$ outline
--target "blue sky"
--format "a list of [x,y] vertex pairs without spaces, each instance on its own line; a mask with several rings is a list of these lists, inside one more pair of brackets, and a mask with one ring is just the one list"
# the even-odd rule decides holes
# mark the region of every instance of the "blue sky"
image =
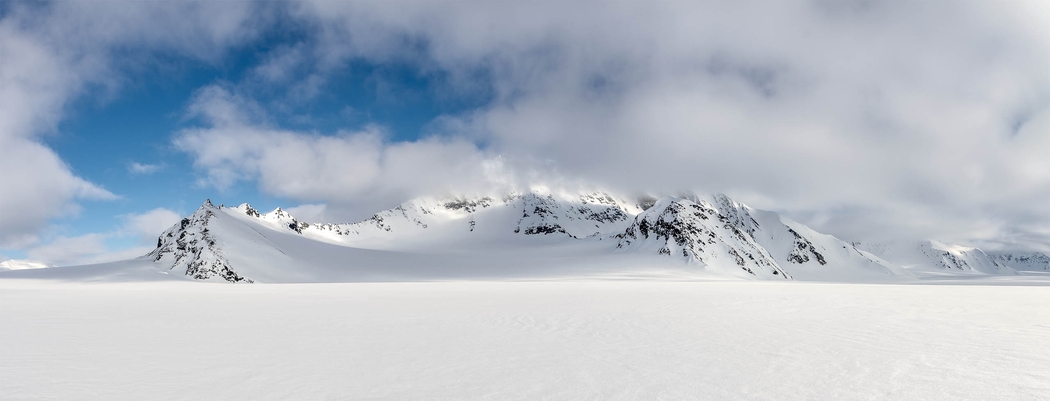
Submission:
[[[182,129],[200,125],[200,120],[187,112],[187,107],[199,89],[215,84],[243,93],[261,106],[269,126],[330,136],[340,130],[356,130],[369,125],[381,127],[388,141],[412,141],[418,139],[434,119],[444,114],[460,114],[483,105],[489,96],[483,88],[466,93],[449,93],[443,72],[427,70],[407,59],[379,63],[363,58],[348,58],[325,76],[325,84],[307,98],[288,101],[287,86],[253,83],[255,69],[275,55],[294,48],[311,46],[312,38],[307,28],[276,11],[273,24],[254,39],[221,50],[206,61],[147,49],[115,54],[110,61],[121,66],[116,72],[122,75],[117,88],[91,87],[68,99],[56,128],[40,139],[65,162],[72,173],[116,195],[111,199],[80,202],[78,213],[51,220],[51,226],[41,232],[41,242],[107,232],[103,243],[110,250],[133,248],[153,241],[134,233],[121,232],[128,217],[161,208],[184,215],[193,212],[206,198],[218,203],[237,204],[248,201],[263,210],[293,206],[298,201],[261,191],[249,180],[218,188],[200,182],[200,173],[194,169],[192,156],[173,147],[172,138]],[[292,82],[303,79],[307,68],[302,66],[281,72]],[[0,254],[12,258],[26,258],[25,249],[0,247]]]
[[147,251],[156,233],[209,198],[218,203],[250,202],[261,209],[296,208],[307,220],[349,221],[421,195],[517,190],[533,185],[597,188],[629,194],[666,194],[684,190],[727,193],[754,206],[778,211],[844,239],[929,238],[991,248],[1047,249],[1050,233],[1041,223],[1050,219],[1050,136],[1050,17],[1044,1],[1019,1],[1008,7],[956,2],[789,2],[754,0],[740,2],[594,3],[335,2],[304,0],[283,2],[3,1],[0,21],[0,259],[30,259],[52,264],[84,263],[132,256]]
[[[198,185],[190,156],[173,148],[172,136],[181,129],[197,125],[200,121],[187,115],[186,108],[194,93],[200,88],[216,84],[240,88],[251,93],[253,99],[264,105],[280,102],[280,111],[267,107],[267,116],[275,126],[329,135],[341,129],[358,129],[369,124],[383,125],[392,141],[415,140],[432,120],[441,115],[462,113],[485,102],[484,93],[467,98],[452,98],[436,93],[441,82],[441,74],[425,74],[408,65],[371,63],[366,60],[354,60],[329,78],[329,83],[312,100],[294,103],[284,102],[282,88],[257,88],[242,84],[270,49],[295,45],[302,37],[267,37],[248,46],[233,48],[213,63],[177,61],[163,71],[150,70],[138,73],[111,98],[86,94],[72,102],[56,133],[44,141],[70,165],[76,174],[120,196],[121,200],[85,203],[83,214],[69,220],[71,235],[80,235],[120,224],[115,217],[162,207],[189,213],[210,196],[215,202],[239,203],[250,200],[266,210],[293,202],[261,192],[251,183],[242,183],[220,190]],[[149,167],[149,173],[131,171],[132,162]]]

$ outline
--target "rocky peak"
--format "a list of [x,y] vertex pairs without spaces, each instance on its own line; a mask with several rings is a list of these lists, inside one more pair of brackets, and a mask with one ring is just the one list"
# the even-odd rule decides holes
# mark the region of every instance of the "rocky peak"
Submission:
[[483,209],[489,207],[493,204],[494,200],[493,198],[487,196],[479,198],[454,198],[442,203],[443,207],[449,210],[460,210],[467,213],[473,213],[480,208]]
[[747,206],[734,200],[723,194],[717,194],[712,197],[714,206],[727,224],[731,224],[741,230],[753,235],[757,229],[761,228],[757,221],[751,215]]
[[146,255],[154,261],[169,264],[171,270],[181,272],[190,277],[201,280],[220,278],[229,282],[253,282],[251,280],[241,276],[234,271],[224,256],[219,241],[210,234],[209,225],[219,210],[208,200],[194,213],[162,233],[158,240],[156,249]]
[[288,219],[295,220],[292,216],[285,211],[278,207],[272,211],[264,215],[265,218],[276,220]]
[[239,211],[251,217],[259,218],[261,215],[258,210],[253,207],[247,203],[243,203],[234,208],[234,209]]
[[1050,271],[1050,256],[1037,252],[994,252],[988,254],[1001,264],[1017,270],[1034,271]]
[[728,216],[705,202],[673,197],[666,197],[657,201],[649,209],[635,217],[634,222],[622,233],[616,236],[619,248],[644,247],[648,246],[658,247],[658,254],[675,255],[716,268],[734,266],[754,276],[790,278],[767,252],[755,242],[751,234],[735,225],[736,218],[732,213]]

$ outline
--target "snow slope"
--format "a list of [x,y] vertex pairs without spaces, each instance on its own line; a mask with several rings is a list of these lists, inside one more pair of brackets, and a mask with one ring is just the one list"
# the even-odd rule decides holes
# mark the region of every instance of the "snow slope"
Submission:
[[669,271],[688,278],[705,272],[690,268],[682,261],[664,260],[653,255],[618,255],[608,251],[604,238],[592,236],[595,230],[613,231],[628,224],[627,206],[620,206],[609,198],[582,197],[575,202],[555,202],[551,196],[524,194],[499,199],[447,200],[424,199],[412,201],[361,222],[349,224],[312,224],[301,222],[280,209],[263,214],[246,204],[235,207],[214,206],[209,202],[160,236],[157,249],[147,255],[147,261],[175,274],[183,273],[195,279],[240,282],[402,281],[409,280],[599,276],[663,276]]
[[[380,400],[880,400],[1045,400],[1050,391],[1050,293],[1043,287],[965,285],[882,285],[741,281],[703,282],[626,281],[369,283],[290,285],[195,285],[185,282],[118,284],[96,284],[0,280],[0,398],[7,400],[289,400],[357,399]],[[1016,276],[983,276],[979,281]]]
[[678,255],[704,265],[707,269],[725,274],[741,276],[741,270],[757,278],[774,279],[847,279],[859,280],[908,274],[896,266],[864,255],[849,244],[834,237],[818,233],[801,224],[782,217],[775,213],[753,209],[721,195],[703,197],[694,195],[687,198],[666,197],[659,200],[649,209],[637,216],[634,223],[619,237],[619,247],[632,250],[653,251],[670,256]]
[[998,263],[1018,271],[1050,271],[1050,256],[1037,252],[993,252],[988,254]]
[[[82,278],[96,270],[98,277],[116,274],[124,279],[144,275],[151,267],[159,274],[228,282],[321,282],[465,279],[599,277],[667,277],[692,278],[711,275],[744,279],[848,281],[898,281],[920,276],[951,274],[1017,274],[1009,265],[1037,259],[989,257],[982,250],[934,242],[882,244],[848,243],[772,212],[754,209],[722,195],[684,195],[636,199],[599,192],[566,193],[539,189],[529,192],[444,198],[426,197],[413,200],[354,224],[304,223],[280,208],[264,214],[247,204],[231,207],[206,202],[196,211],[160,235],[156,249],[137,261],[83,268],[74,274]],[[61,276],[66,269],[44,272],[5,272],[0,274],[22,277]],[[118,275],[119,265],[132,270]]]
[[1016,270],[1002,263],[978,248],[947,244],[936,241],[929,241],[907,242],[902,241],[887,243],[854,243],[854,247],[868,252],[880,258],[893,261],[906,268],[928,274],[932,273],[943,274],[1017,274]]
[[866,256],[847,243],[770,212],[755,210],[721,195],[709,196],[665,197],[646,203],[629,201],[603,193],[565,194],[533,192],[506,195],[442,199],[422,197],[353,224],[313,224],[302,222],[280,209],[264,214],[246,204],[230,208],[205,203],[198,211],[161,235],[151,260],[197,279],[218,279],[233,282],[359,281],[373,279],[397,280],[412,276],[430,278],[525,277],[579,275],[638,274],[675,270],[681,275],[712,274],[741,278],[774,279],[869,280],[908,275],[906,271],[882,260]]
[[11,270],[39,269],[51,267],[51,266],[42,263],[24,260],[5,260],[0,262],[0,271]]

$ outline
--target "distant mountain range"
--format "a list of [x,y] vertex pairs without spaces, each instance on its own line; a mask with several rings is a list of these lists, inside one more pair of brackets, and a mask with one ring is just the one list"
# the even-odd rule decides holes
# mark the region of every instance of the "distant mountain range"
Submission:
[[163,271],[196,279],[236,282],[290,282],[459,279],[464,278],[518,278],[662,275],[683,276],[704,275],[773,280],[812,280],[865,281],[933,275],[1014,275],[1019,270],[1050,270],[1050,258],[1040,253],[986,253],[979,249],[931,241],[883,243],[846,242],[769,211],[754,209],[722,195],[685,195],[656,198],[628,199],[601,192],[571,194],[534,191],[493,196],[415,199],[354,224],[303,223],[280,208],[264,214],[247,204],[228,207],[205,202],[197,211],[163,233],[147,260]]
[[570,193],[536,190],[528,192],[483,196],[414,199],[359,222],[340,224],[303,222],[279,208],[264,214],[247,204],[231,207],[208,202],[160,235],[155,249],[139,259],[97,265],[54,268],[11,261],[0,263],[0,272],[6,276],[99,280],[189,279],[243,283],[258,282],[333,282],[484,279],[514,280],[653,277],[674,279],[721,278],[879,282],[955,276],[1015,275],[1023,271],[1050,271],[1050,256],[1034,252],[985,252],[980,249],[931,241],[849,242],[819,232],[776,213],[748,207],[723,195],[682,194],[675,196],[631,198],[600,192]]

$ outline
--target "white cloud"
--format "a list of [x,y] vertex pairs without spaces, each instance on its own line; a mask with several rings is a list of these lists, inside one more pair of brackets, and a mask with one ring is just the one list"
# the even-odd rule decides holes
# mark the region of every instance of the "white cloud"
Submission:
[[58,237],[46,244],[33,247],[26,251],[27,261],[44,264],[51,266],[64,266],[102,263],[129,259],[146,254],[154,248],[147,246],[139,246],[113,250],[108,247],[105,242],[112,234],[92,233],[74,237]]
[[239,180],[256,180],[263,191],[286,198],[307,201],[322,200],[345,203],[363,202],[387,206],[398,203],[406,197],[427,193],[487,187],[490,183],[482,167],[487,157],[471,142],[454,138],[429,138],[408,142],[388,142],[381,127],[371,127],[355,132],[341,132],[329,136],[283,130],[256,123],[249,117],[259,111],[257,105],[217,85],[201,89],[189,109],[207,122],[207,126],[179,131],[174,141],[174,146],[193,155],[195,166],[205,172],[204,182],[219,188],[224,188]]
[[264,24],[266,19],[250,18],[255,5],[244,2],[198,2],[130,3],[64,1],[33,5],[19,2],[5,2],[0,24],[0,138],[0,198],[0,247],[24,248],[33,245],[52,219],[77,214],[80,201],[115,199],[115,195],[73,173],[55,152],[42,143],[41,137],[55,133],[70,101],[84,95],[103,102],[117,92],[125,79],[122,71],[152,63],[152,56],[159,52],[205,60],[215,60],[231,45],[252,37],[256,31],[254,23]]
[[129,174],[136,175],[147,175],[152,174],[160,170],[163,166],[156,164],[143,164],[136,162],[132,162],[128,164],[128,170]]
[[304,204],[285,209],[286,211],[300,221],[309,222],[317,222],[321,223],[330,222],[334,222],[327,216],[327,206],[324,204]]
[[1038,243],[1048,237],[1027,222],[1050,220],[1050,180],[1044,167],[1050,156],[1040,119],[1050,105],[1050,19],[1045,2],[946,2],[786,1],[607,3],[598,8],[587,2],[560,3],[556,11],[544,3],[413,3],[412,8],[386,2],[344,3],[306,2],[299,16],[321,25],[316,65],[326,66],[359,56],[379,63],[395,60],[415,63],[423,70],[440,70],[468,92],[479,69],[485,71],[497,98],[473,114],[445,118],[485,145],[485,153],[502,154],[510,161],[541,160],[566,175],[617,188],[666,192],[681,188],[727,192],[757,206],[782,210],[824,230],[856,239],[886,235],[926,237],[991,245]]
[[76,237],[58,237],[47,244],[34,247],[27,251],[28,260],[37,261],[51,265],[63,265],[78,264],[99,254],[105,249],[104,239],[106,235],[98,234],[89,234]]
[[303,47],[301,45],[289,47],[282,47],[272,51],[269,57],[261,64],[252,69],[252,75],[268,84],[286,82],[294,79],[296,75],[296,71],[300,69],[306,60],[303,54]]
[[0,176],[0,246],[15,247],[33,243],[40,229],[52,218],[77,213],[76,199],[113,199],[113,194],[74,175],[54,152],[37,141],[34,135],[54,123],[63,100],[67,95],[69,78],[56,67],[62,62],[38,41],[18,31],[9,18],[0,20],[0,37],[4,43],[2,69],[0,76],[0,171],[5,171]]
[[[56,237],[45,243],[31,247],[26,251],[27,258],[19,261],[54,266],[62,266],[101,263],[130,259],[144,255],[153,249],[158,236],[181,219],[181,215],[168,209],[157,208],[146,212],[121,216],[123,226],[111,232],[93,233],[70,237],[64,236]],[[129,241],[135,245],[112,247],[106,241]]]
[[140,236],[144,238],[153,239],[172,226],[180,221],[182,217],[180,214],[165,208],[158,208],[139,214],[132,214],[123,216],[124,222],[123,233]]
[[72,174],[54,152],[39,143],[21,138],[4,138],[0,135],[0,171],[8,172],[0,175],[0,246],[17,247],[35,242],[39,231],[52,218],[77,214],[79,209],[75,199],[89,199],[106,200],[116,198],[113,194]]
[[[205,182],[221,188],[240,180],[254,181],[267,193],[301,201],[327,203],[328,211],[370,200],[378,208],[420,193],[472,190],[524,178],[562,177],[622,190],[663,192],[684,189],[726,192],[756,206],[782,210],[820,229],[850,238],[906,235],[1002,246],[1044,244],[1050,237],[1039,222],[1050,220],[1049,126],[1050,82],[1050,14],[1046,2],[744,1],[561,3],[493,2],[303,2],[289,6],[242,2],[57,2],[36,8],[12,4],[0,22],[4,59],[0,88],[0,170],[21,173],[0,175],[0,244],[31,244],[49,219],[76,212],[79,199],[111,199],[113,195],[74,174],[39,138],[57,127],[68,101],[87,92],[113,93],[121,88],[123,68],[143,68],[156,53],[214,62],[229,46],[249,41],[283,12],[306,28],[303,43],[277,50],[251,73],[249,85],[285,84],[291,100],[316,98],[331,75],[355,60],[404,64],[448,78],[447,96],[493,95],[491,102],[468,114],[441,117],[439,135],[409,142],[390,141],[380,126],[325,135],[281,129],[269,121],[267,110],[233,87],[208,86],[190,104],[190,113],[203,118],[202,126],[178,132],[174,144],[191,155]],[[485,171],[502,154],[499,178]]]

